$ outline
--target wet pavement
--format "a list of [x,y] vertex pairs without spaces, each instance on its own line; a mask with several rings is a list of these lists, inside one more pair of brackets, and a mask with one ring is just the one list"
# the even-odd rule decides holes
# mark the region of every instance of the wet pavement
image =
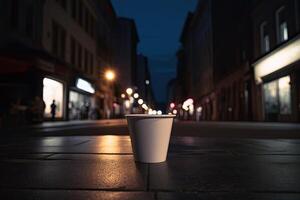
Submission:
[[236,138],[213,138],[180,136],[173,136],[170,143],[169,153],[167,162],[155,164],[143,164],[134,162],[129,136],[121,136],[106,135],[100,136],[25,137],[3,138],[0,142],[0,199],[128,199],[226,199],[293,200],[300,199],[300,139],[258,139]]

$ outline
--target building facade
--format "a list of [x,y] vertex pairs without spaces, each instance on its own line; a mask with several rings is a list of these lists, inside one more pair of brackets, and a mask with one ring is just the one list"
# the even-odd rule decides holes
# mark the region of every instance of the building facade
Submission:
[[300,20],[299,16],[300,12],[300,0],[276,0],[271,2],[266,1],[255,1],[255,6],[252,13],[254,52],[254,57],[252,65],[254,70],[255,81],[257,90],[256,99],[257,105],[257,118],[264,121],[299,122],[300,118],[299,114],[300,96],[300,70],[300,26],[299,24]]
[[106,80],[105,73],[109,70],[115,71],[114,60],[114,55],[115,51],[114,49],[115,31],[117,23],[117,16],[113,7],[110,0],[106,0],[100,1],[94,0],[96,6],[99,19],[97,22],[98,23],[96,31],[97,33],[97,64],[99,71],[100,78],[97,84],[99,88],[97,95],[99,97],[98,99],[100,118],[109,118],[116,117],[115,109],[114,105],[116,105],[117,99],[119,95],[116,88],[118,80]]
[[274,1],[260,0],[239,1],[235,0],[225,1],[209,0],[200,0],[194,13],[189,13],[180,39],[182,46],[177,55],[178,59],[178,71],[175,102],[180,107],[186,99],[193,98],[192,112],[186,108],[182,114],[188,113],[198,120],[231,120],[299,122],[299,63],[300,58],[299,13],[300,9],[299,0],[278,0]]
[[148,64],[148,58],[145,56],[141,54],[140,53],[137,57],[137,65],[135,81],[135,85],[140,96],[148,105],[155,105],[153,97],[152,84],[151,77]]
[[113,39],[114,23],[115,14],[111,5],[110,1],[96,1],[90,0],[86,1],[78,0],[50,0],[32,1],[10,0],[1,2],[0,41],[1,89],[7,93],[5,97],[1,95],[1,104],[4,110],[9,108],[11,103],[18,99],[29,108],[37,96],[46,103],[45,114],[46,119],[51,116],[51,104],[55,99],[57,119],[92,119],[102,117],[101,113],[105,113],[104,109],[108,109],[112,104],[104,106],[103,99],[105,91],[101,86],[101,73],[105,65],[113,63],[112,43]]
[[184,99],[181,99],[181,103],[191,97],[194,101],[194,108],[190,113],[199,120],[250,120],[252,116],[251,98],[252,86],[250,62],[251,56],[251,37],[250,16],[251,1],[243,1],[231,0],[229,1],[201,0],[194,12],[188,14],[182,33],[180,40],[182,45],[181,49],[178,53],[178,84],[179,90]]
[[117,73],[118,81],[121,87],[121,91],[125,91],[128,87],[132,88],[136,85],[137,63],[137,46],[139,42],[139,38],[136,26],[134,20],[126,18],[120,17],[118,20],[115,33],[115,41],[114,46],[115,44],[114,66],[116,67]]

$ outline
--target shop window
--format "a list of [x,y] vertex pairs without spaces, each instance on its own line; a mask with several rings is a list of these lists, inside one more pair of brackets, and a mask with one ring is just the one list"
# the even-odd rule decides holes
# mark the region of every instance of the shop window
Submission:
[[285,76],[287,77],[280,78],[278,82],[279,90],[279,95],[280,109],[280,113],[283,114],[291,114],[291,93],[290,78],[289,76]]
[[290,80],[290,76],[286,76],[274,81],[264,84],[264,97],[265,113],[268,114],[280,114],[284,115],[291,114],[291,91]]
[[90,96],[84,95],[74,91],[70,91],[69,96],[69,119],[71,120],[88,119],[92,109],[92,100]]
[[61,118],[63,115],[63,108],[64,110],[63,103],[63,85],[62,83],[52,79],[46,78],[44,78],[43,81],[43,99],[46,105],[45,114],[46,117],[51,117],[51,105],[53,102],[53,100],[55,100],[56,110],[56,118]]
[[275,114],[279,113],[279,105],[277,87],[277,81],[272,81],[272,82],[265,84],[264,85],[264,92],[265,108],[265,112],[269,114],[270,113]]

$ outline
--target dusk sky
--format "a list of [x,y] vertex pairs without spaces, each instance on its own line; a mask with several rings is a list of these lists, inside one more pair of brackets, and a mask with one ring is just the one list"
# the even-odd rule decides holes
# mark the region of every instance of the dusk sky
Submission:
[[194,11],[198,0],[111,0],[118,16],[131,18],[135,20],[137,27],[140,40],[138,51],[148,57],[154,92],[158,102],[162,102],[166,101],[166,86],[169,80],[175,77],[176,73],[176,52],[180,46],[179,39],[188,11]]

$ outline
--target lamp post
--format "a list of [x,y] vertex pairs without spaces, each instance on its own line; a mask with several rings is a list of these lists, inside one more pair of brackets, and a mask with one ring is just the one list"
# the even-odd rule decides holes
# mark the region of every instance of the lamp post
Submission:
[[[104,74],[105,78],[108,83],[109,91],[111,94],[109,98],[110,100],[111,101],[106,103],[107,105],[106,104],[107,110],[106,108],[107,112],[107,118],[110,118],[110,114],[111,112],[110,113],[111,107],[113,111],[113,115],[115,114],[114,107],[111,105],[113,105],[112,101],[114,100],[112,100],[114,93],[114,88],[113,90],[112,85],[111,83],[115,80],[116,76],[115,72],[113,70],[109,69],[107,70],[106,70]],[[109,93],[105,94],[108,95],[108,94]],[[107,98],[106,95],[105,98]],[[108,106],[109,105],[111,106]]]
[[107,70],[105,73],[105,76],[106,80],[110,81],[110,82],[114,80],[115,78],[115,72],[111,70]]

